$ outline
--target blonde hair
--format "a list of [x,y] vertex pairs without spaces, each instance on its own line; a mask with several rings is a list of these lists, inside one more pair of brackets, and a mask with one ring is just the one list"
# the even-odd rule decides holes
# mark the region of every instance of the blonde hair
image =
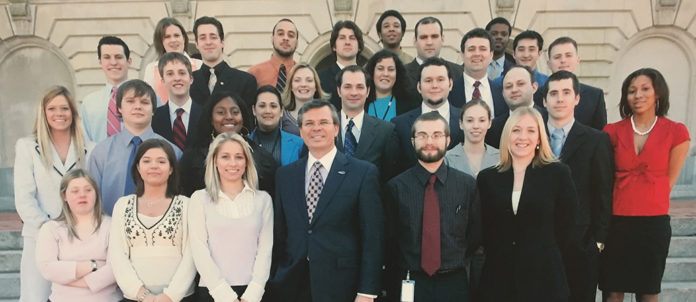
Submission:
[[208,154],[206,160],[205,180],[206,190],[214,203],[218,201],[219,192],[221,188],[220,178],[216,163],[216,158],[220,148],[225,142],[235,142],[240,144],[243,150],[245,156],[246,164],[245,171],[242,177],[242,180],[247,182],[249,186],[256,190],[258,189],[258,178],[257,173],[252,156],[252,151],[250,146],[242,136],[236,133],[226,132],[218,135],[210,145]]
[[316,90],[312,98],[313,99],[319,99],[326,100],[330,97],[327,93],[322,90],[321,86],[321,82],[317,72],[312,66],[304,62],[302,62],[297,64],[292,68],[287,77],[287,83],[283,92],[282,93],[282,105],[286,110],[291,111],[295,110],[296,106],[296,102],[295,97],[292,91],[293,79],[296,72],[302,68],[306,68],[310,70],[313,74],[315,85]]
[[503,172],[511,168],[513,159],[509,150],[511,130],[519,121],[523,116],[531,116],[535,120],[538,127],[539,142],[538,149],[535,149],[534,159],[532,161],[532,167],[542,166],[557,161],[551,150],[548,138],[546,134],[546,129],[541,114],[535,109],[527,107],[521,107],[514,110],[504,125],[500,143],[500,162],[497,166],[498,172]]
[[83,169],[75,169],[67,173],[62,179],[60,185],[60,190],[59,190],[62,201],[62,213],[54,220],[58,222],[64,222],[69,231],[68,234],[70,241],[74,238],[80,239],[75,230],[75,219],[68,203],[65,199],[67,188],[71,181],[80,178],[86,179],[94,189],[95,197],[95,201],[93,211],[93,216],[96,227],[93,233],[97,232],[101,226],[104,213],[102,209],[101,195],[95,181],[87,171]]
[[60,86],[52,86],[44,92],[42,100],[38,103],[35,113],[35,120],[33,130],[33,134],[37,141],[41,158],[42,157],[45,168],[48,169],[53,166],[53,161],[51,147],[52,143],[52,136],[50,127],[48,123],[45,111],[48,104],[57,96],[64,96],[66,99],[71,112],[72,119],[70,129],[71,138],[77,158],[77,166],[83,169],[86,165],[85,160],[86,155],[84,151],[85,145],[85,136],[80,117],[72,95],[66,87]]

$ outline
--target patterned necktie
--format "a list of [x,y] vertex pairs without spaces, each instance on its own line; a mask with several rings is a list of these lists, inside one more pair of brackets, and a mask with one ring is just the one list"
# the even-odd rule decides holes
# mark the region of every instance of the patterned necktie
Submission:
[[185,150],[186,136],[186,129],[183,122],[182,117],[185,111],[181,108],[179,108],[175,111],[177,116],[173,124],[173,138],[174,142],[181,150]]
[[217,79],[214,68],[210,68],[209,71],[210,71],[210,75],[208,85],[209,91],[212,95],[212,93],[215,87],[217,80]]
[[356,138],[353,133],[352,129],[355,125],[353,121],[353,119],[350,119],[346,128],[345,138],[344,145],[344,152],[346,156],[350,158],[354,156],[358,144]]
[[481,84],[481,82],[477,80],[478,81],[475,81],[473,85],[474,87],[474,89],[472,95],[472,99],[481,99],[481,93],[479,89],[479,87]]
[[285,65],[281,64],[279,70],[277,78],[276,89],[281,93],[281,95],[284,90],[286,83],[286,69]]
[[441,252],[440,229],[440,213],[438,197],[434,187],[437,176],[432,174],[425,189],[423,213],[422,232],[421,266],[426,273],[431,276],[437,272],[441,265]]
[[321,192],[323,188],[323,178],[321,172],[322,165],[320,161],[315,161],[311,168],[310,173],[311,177],[309,183],[306,196],[307,208],[309,220],[308,222],[311,223],[314,213],[316,209]]
[[556,129],[552,132],[551,137],[551,142],[552,152],[557,156],[555,157],[560,157],[560,156],[562,149],[564,133],[563,129],[562,128],[560,129]]
[[117,88],[118,87],[114,86],[111,91],[111,96],[108,104],[107,125],[107,133],[108,137],[120,132],[121,128],[119,116],[116,101]]
[[128,164],[126,171],[127,171],[126,178],[125,186],[124,195],[128,195],[134,193],[135,189],[135,185],[131,173],[132,167],[136,151],[138,147],[142,142],[141,138],[137,136],[134,136],[131,141],[133,146],[129,157]]

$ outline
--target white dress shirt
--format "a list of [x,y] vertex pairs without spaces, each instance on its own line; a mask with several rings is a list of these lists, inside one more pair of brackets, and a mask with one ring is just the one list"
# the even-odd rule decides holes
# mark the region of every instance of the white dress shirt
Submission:
[[480,79],[475,79],[471,77],[464,72],[463,75],[465,88],[465,99],[467,102],[472,99],[473,92],[475,88],[474,85],[475,81],[479,81],[481,83],[478,88],[481,94],[481,98],[489,107],[491,111],[491,117],[495,117],[493,98],[492,96],[491,89],[488,79],[486,75]]
[[356,142],[360,142],[360,137],[364,116],[364,111],[362,111],[353,118],[348,117],[342,109],[341,112],[341,133],[342,141],[345,142],[347,125],[352,118],[354,126],[351,131],[356,138]]
[[331,151],[330,151],[321,158],[319,159],[315,158],[311,152],[312,151],[308,152],[308,158],[305,176],[305,194],[307,194],[307,191],[311,177],[311,168],[313,164],[317,161],[321,162],[322,166],[320,171],[322,178],[322,182],[325,183],[338,149],[334,146]]
[[437,108],[432,108],[428,106],[425,102],[422,102],[421,108],[422,112],[422,114],[427,113],[432,111],[436,111],[447,121],[448,125],[450,121],[450,108],[448,100],[446,100]]
[[182,115],[182,121],[185,127],[187,134],[189,129],[189,121],[192,103],[192,99],[190,98],[181,106],[179,106],[173,102],[169,101],[168,104],[169,104],[170,122],[173,130],[174,123],[177,117],[176,109],[182,108],[185,111]]

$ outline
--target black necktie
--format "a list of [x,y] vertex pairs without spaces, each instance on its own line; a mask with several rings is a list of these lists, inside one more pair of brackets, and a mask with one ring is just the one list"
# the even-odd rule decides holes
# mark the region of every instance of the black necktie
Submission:
[[284,65],[282,64],[281,63],[279,70],[277,80],[276,89],[281,93],[282,93],[285,87],[286,83],[286,69]]

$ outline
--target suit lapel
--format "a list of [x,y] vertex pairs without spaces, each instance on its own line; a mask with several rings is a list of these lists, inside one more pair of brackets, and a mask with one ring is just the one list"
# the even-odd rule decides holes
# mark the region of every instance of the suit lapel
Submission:
[[298,169],[294,169],[293,174],[287,181],[291,183],[289,187],[291,188],[291,196],[289,200],[294,202],[301,219],[306,222],[309,220],[307,205],[306,195],[305,190],[306,185],[305,182],[308,158],[304,157],[297,161]]
[[342,137],[343,129],[341,129],[342,121],[342,113],[341,115],[339,111],[339,133],[336,137],[335,140],[335,144],[337,148],[340,152],[344,152],[344,143],[343,145]]
[[348,172],[348,159],[341,152],[337,152],[321,193],[311,224],[314,225],[320,216],[334,199],[333,197],[340,187]]
[[585,140],[585,131],[577,121],[576,121],[571,128],[569,132],[565,142],[562,148],[561,155],[561,159],[565,161],[569,158],[571,158],[574,153],[578,150]]
[[[189,122],[187,126],[187,135],[186,139],[187,143],[186,145],[190,145],[193,141],[195,136],[196,135],[194,130],[199,119],[199,117],[201,113],[201,106],[198,104],[192,101],[191,106],[191,111],[189,115]],[[172,136],[173,138],[173,134],[172,132]]]
[[164,118],[161,122],[165,122],[165,125],[161,125],[164,126],[161,128],[165,129],[165,135],[162,135],[162,136],[171,140],[173,140],[173,132],[172,125],[173,125],[171,120],[169,102],[168,103],[164,105],[164,109],[165,113]]
[[364,113],[363,122],[361,129],[360,137],[355,155],[356,158],[365,158],[365,156],[370,150],[370,148],[375,139],[375,132],[374,130],[377,125],[376,119]]

